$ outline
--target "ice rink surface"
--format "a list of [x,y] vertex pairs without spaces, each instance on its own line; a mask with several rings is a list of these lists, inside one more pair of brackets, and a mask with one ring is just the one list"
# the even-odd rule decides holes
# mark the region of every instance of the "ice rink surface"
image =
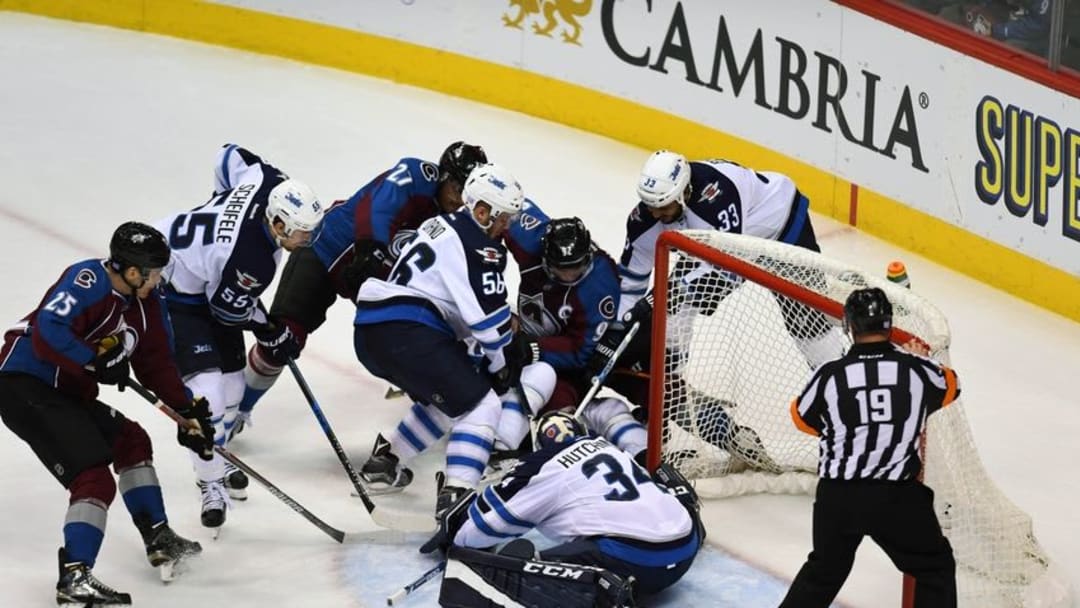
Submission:
[[[435,160],[448,143],[459,138],[484,145],[490,157],[515,172],[528,194],[554,216],[582,216],[601,247],[618,254],[638,170],[648,151],[500,109],[357,75],[166,38],[0,12],[0,256],[4,264],[0,324],[12,324],[32,309],[66,265],[106,253],[110,232],[125,219],[153,221],[174,210],[199,206],[211,192],[213,155],[225,141],[244,145],[313,187],[325,202],[345,197],[405,155]],[[1080,408],[1073,382],[1080,362],[1080,326],[840,224],[813,217],[824,253],[878,273],[894,258],[906,261],[915,289],[941,307],[953,329],[952,355],[982,460],[991,476],[1010,498],[1034,518],[1036,536],[1080,590],[1080,519],[1077,515]],[[165,588],[145,561],[140,540],[120,501],[116,500],[95,574],[144,606],[374,606],[435,563],[415,552],[416,543],[337,545],[254,483],[248,502],[235,505],[220,539],[213,542],[198,522],[199,497],[187,455],[175,444],[173,424],[132,394],[103,390],[103,398],[143,424],[155,441],[156,463],[173,527],[202,542],[206,551],[183,578]],[[683,583],[647,606],[774,607],[810,549],[810,496],[760,496],[706,502],[709,543]],[[239,456],[320,517],[351,533],[374,529],[296,385],[286,374],[255,411],[255,426],[231,446]],[[51,606],[67,495],[18,438],[5,429],[0,431],[0,585],[2,606]],[[325,328],[313,336],[299,363],[356,467],[366,458],[376,432],[393,425],[406,406],[403,400],[383,400],[385,385],[362,370],[352,354],[351,306],[338,302]],[[838,599],[843,607],[874,608],[899,605],[900,576],[869,541],[860,549],[855,572]],[[386,504],[419,511],[432,510],[434,457],[420,466],[414,487]],[[434,606],[437,586],[432,582],[407,605]]]

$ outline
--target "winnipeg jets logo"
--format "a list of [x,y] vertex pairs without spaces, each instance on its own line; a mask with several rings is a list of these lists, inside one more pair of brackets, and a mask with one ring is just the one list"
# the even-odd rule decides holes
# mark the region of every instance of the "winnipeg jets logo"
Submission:
[[719,182],[712,182],[704,187],[701,192],[699,199],[700,202],[711,201],[721,195],[723,191],[719,186]]
[[507,184],[493,175],[489,175],[488,182],[500,190],[504,190],[507,188]]
[[284,198],[293,205],[298,208],[302,207],[303,203],[299,197],[295,193],[291,192],[285,192]]
[[250,291],[262,285],[255,277],[247,273],[236,270],[237,278],[237,283],[240,288],[246,291]]
[[479,254],[484,263],[499,264],[502,260],[502,253],[497,249],[493,247],[487,247],[475,250],[477,254]]

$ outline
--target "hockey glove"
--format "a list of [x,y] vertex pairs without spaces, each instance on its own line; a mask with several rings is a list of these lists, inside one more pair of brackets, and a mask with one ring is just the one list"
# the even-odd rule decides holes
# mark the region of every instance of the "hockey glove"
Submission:
[[506,365],[496,372],[490,374],[490,379],[492,388],[497,395],[504,395],[508,392],[516,387],[520,380],[521,368],[516,369],[510,365]]
[[590,377],[595,377],[607,366],[608,362],[613,361],[618,347],[624,338],[628,330],[627,326],[621,322],[617,321],[610,324],[601,338],[597,343],[594,351],[586,365],[586,371]]
[[303,348],[285,322],[271,318],[267,325],[257,328],[253,332],[259,345],[263,347],[276,362],[283,366],[288,359],[297,359]]
[[389,266],[386,256],[380,243],[372,239],[361,239],[354,242],[353,256],[349,265],[344,269],[342,277],[346,289],[351,293],[356,293],[361,285],[367,278],[380,276],[382,271],[386,270]]
[[654,296],[652,291],[650,291],[637,301],[633,307],[624,314],[621,320],[627,327],[637,322],[644,326],[647,321],[651,319],[654,303]]
[[522,332],[518,332],[513,337],[510,343],[505,349],[504,354],[507,362],[507,366],[520,370],[540,360],[541,350],[537,338],[526,334]]
[[454,504],[438,516],[438,528],[433,536],[421,546],[420,552],[426,554],[431,553],[437,549],[444,554],[453,543],[453,539],[468,518],[468,510],[477,496],[476,490],[470,490],[462,495]]
[[108,339],[101,342],[98,353],[94,360],[94,374],[97,381],[102,384],[115,385],[122,391],[126,387],[129,377],[129,366],[128,357],[122,340]]
[[177,439],[178,443],[196,453],[202,460],[209,461],[213,458],[214,436],[214,430],[210,420],[209,402],[203,397],[195,397],[187,407],[174,410],[185,419],[186,423],[178,426]]

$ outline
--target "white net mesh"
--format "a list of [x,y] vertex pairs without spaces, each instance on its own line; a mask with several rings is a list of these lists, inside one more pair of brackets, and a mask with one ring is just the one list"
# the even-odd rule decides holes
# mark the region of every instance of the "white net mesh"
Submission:
[[[795,429],[788,409],[818,364],[840,355],[850,343],[839,326],[843,303],[851,291],[868,285],[884,289],[894,306],[894,326],[924,341],[937,359],[948,364],[950,337],[947,321],[933,305],[908,289],[808,250],[766,240],[711,231],[681,231],[682,235],[709,247],[705,250],[691,246],[673,249],[666,269],[657,269],[657,291],[666,284],[667,311],[657,310],[655,320],[666,324],[665,384],[660,422],[655,415],[649,424],[662,424],[661,454],[697,482],[700,495],[711,497],[753,492],[808,493],[815,486],[818,458],[816,440]],[[937,515],[954,549],[962,607],[1069,606],[1068,589],[1053,572],[1048,558],[1033,536],[1031,518],[1012,503],[987,476],[976,451],[960,400],[930,418],[925,449],[925,483],[935,490]],[[797,300],[779,294],[784,280],[803,288]],[[719,251],[754,267],[724,262]],[[830,314],[823,314],[801,302],[815,302]]]

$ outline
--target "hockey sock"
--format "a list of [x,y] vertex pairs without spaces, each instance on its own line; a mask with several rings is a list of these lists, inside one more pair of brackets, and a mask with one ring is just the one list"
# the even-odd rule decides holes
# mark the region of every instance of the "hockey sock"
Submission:
[[63,528],[64,546],[71,561],[82,562],[92,569],[102,543],[106,526],[108,507],[115,496],[116,485],[106,465],[98,465],[79,474],[69,485],[70,499]]
[[[226,376],[231,380],[240,372],[235,372],[225,375],[215,369],[213,370],[200,372],[186,379],[185,383],[194,396],[204,396],[209,402],[211,413],[211,422],[214,428],[214,440],[216,445],[224,446],[226,439],[224,418],[228,396],[232,391],[226,388]],[[190,454],[198,479],[206,482],[220,480],[224,475],[224,460],[216,451],[210,461],[204,461],[192,451]]]
[[452,427],[447,449],[446,472],[447,480],[446,485],[473,489],[478,484],[487,465],[495,434],[495,428],[502,413],[502,404],[494,392],[489,390],[471,411],[455,420]]
[[550,365],[541,362],[532,364],[523,369],[521,376],[521,386],[528,402],[526,407],[520,403],[521,399],[516,390],[512,390],[501,396],[502,410],[495,433],[495,448],[509,450],[516,449],[528,434],[530,417],[541,410],[548,401],[554,391],[556,380],[554,369]]
[[167,520],[161,489],[155,469],[150,461],[145,461],[119,471],[118,482],[119,490],[128,511],[135,522],[146,521],[153,525]]
[[451,426],[451,419],[438,409],[430,405],[418,403],[414,403],[408,412],[389,435],[388,440],[391,445],[391,451],[403,462],[407,462],[424,451],[444,436]]
[[229,372],[222,375],[222,392],[225,406],[222,418],[222,426],[223,432],[219,442],[219,434],[215,424],[215,443],[224,447],[231,436],[233,428],[236,423],[239,405],[243,395],[246,391],[244,371]]
[[621,449],[631,454],[636,454],[647,447],[647,432],[645,428],[638,420],[634,418],[625,402],[616,398],[611,397],[602,399],[594,399],[582,414],[589,429],[600,434]]
[[243,394],[239,404],[239,412],[250,413],[259,399],[271,388],[283,371],[283,366],[274,363],[265,354],[259,345],[255,345],[249,351],[246,365],[243,371],[244,387]]

